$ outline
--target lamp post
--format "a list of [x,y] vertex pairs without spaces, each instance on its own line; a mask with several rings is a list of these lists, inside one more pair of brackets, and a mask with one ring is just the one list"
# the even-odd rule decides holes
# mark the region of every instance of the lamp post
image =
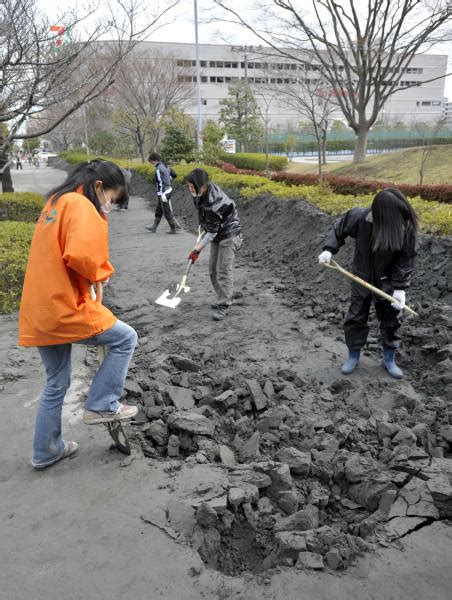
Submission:
[[197,144],[199,149],[203,148],[202,147],[202,123],[201,106],[202,102],[201,98],[200,79],[200,66],[199,49],[198,26],[198,21],[197,0],[194,0],[194,13],[195,35],[196,68],[196,80],[197,102]]

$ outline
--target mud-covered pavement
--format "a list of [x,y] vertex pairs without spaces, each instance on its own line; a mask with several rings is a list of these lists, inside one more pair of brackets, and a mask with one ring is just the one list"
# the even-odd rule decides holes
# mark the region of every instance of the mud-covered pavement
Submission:
[[[257,227],[268,209],[252,214],[252,206],[241,207],[245,223],[245,246],[239,255],[236,273],[237,300],[224,323],[212,322],[206,255],[193,268],[190,291],[175,311],[154,305],[154,299],[181,275],[194,236],[188,232],[169,237],[163,224],[155,237],[143,230],[152,215],[142,199],[133,198],[129,212],[114,212],[111,217],[111,260],[118,270],[106,292],[106,300],[118,315],[138,329],[140,340],[127,385],[128,400],[142,406],[139,420],[128,428],[134,449],[131,459],[109,449],[109,439],[103,428],[86,428],[81,422],[82,400],[96,357],[78,348],[74,358],[73,384],[64,413],[65,432],[82,445],[78,456],[41,473],[33,473],[28,464],[35,404],[43,380],[36,351],[15,348],[15,319],[6,317],[1,320],[2,402],[0,482],[2,586],[5,598],[140,598],[357,598],[449,598],[451,585],[450,558],[452,504],[450,445],[450,369],[446,369],[450,354],[444,298],[429,304],[419,296],[419,307],[426,312],[423,337],[402,359],[408,376],[402,383],[391,380],[378,365],[376,341],[372,341],[359,369],[351,378],[340,378],[338,368],[345,353],[339,324],[345,304],[332,308],[343,288],[321,294],[330,284],[315,264],[316,255],[294,258],[278,249],[280,219],[273,219],[275,240],[258,239]],[[176,197],[175,206],[191,226],[188,198]],[[424,356],[434,381],[423,379],[418,357]],[[325,220],[317,215],[315,237],[324,234]],[[415,336],[415,325],[406,324],[411,336]]]

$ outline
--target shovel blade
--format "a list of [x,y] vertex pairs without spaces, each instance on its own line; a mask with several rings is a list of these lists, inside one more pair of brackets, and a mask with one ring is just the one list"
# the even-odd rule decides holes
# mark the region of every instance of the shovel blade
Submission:
[[163,306],[171,308],[176,308],[182,299],[179,297],[174,297],[174,296],[167,288],[163,294],[156,299],[155,303],[156,303]]

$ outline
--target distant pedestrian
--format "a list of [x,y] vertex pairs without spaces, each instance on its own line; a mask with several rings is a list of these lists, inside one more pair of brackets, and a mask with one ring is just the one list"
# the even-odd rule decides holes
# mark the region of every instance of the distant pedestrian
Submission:
[[177,175],[162,159],[158,153],[154,152],[149,155],[149,162],[155,166],[155,177],[157,200],[157,206],[155,212],[154,222],[152,226],[145,226],[152,233],[156,233],[162,217],[164,215],[170,227],[170,231],[167,233],[175,234],[180,227],[174,216],[171,203],[172,185],[172,181]]
[[372,297],[372,292],[357,283],[351,283],[351,304],[344,323],[345,340],[349,351],[349,357],[342,367],[342,374],[351,374],[359,363],[360,352],[367,340],[369,330],[368,319],[373,298],[377,317],[380,323],[381,338],[383,349],[383,365],[392,377],[400,379],[404,374],[395,362],[395,353],[401,342],[399,331],[405,300],[405,290],[409,287],[414,265],[418,220],[417,215],[402,193],[398,189],[386,188],[375,195],[371,208],[352,208],[335,223],[324,245],[318,261],[329,263],[333,257],[344,244],[347,237],[355,238],[355,246],[352,272],[395,298],[392,303],[377,296]]
[[209,273],[212,285],[217,295],[217,302],[211,305],[214,310],[213,319],[217,321],[224,319],[230,306],[233,302],[233,270],[236,252],[240,249],[242,243],[241,226],[237,209],[234,201],[216,184],[209,182],[208,172],[200,168],[196,168],[185,178],[198,213],[199,224],[206,233],[200,243],[196,244],[189,257],[194,263],[198,258],[200,253],[206,246],[210,245]]
[[18,152],[16,155],[16,170],[21,169],[19,170],[23,170],[22,162],[20,153]]
[[76,442],[63,440],[61,429],[61,413],[65,395],[70,385],[71,373],[71,352],[73,343],[91,346],[106,346],[108,351],[93,380],[87,397],[83,420],[87,425],[124,420],[135,416],[138,408],[120,403],[128,368],[137,340],[137,335],[134,329],[114,316],[110,310],[97,299],[91,298],[90,287],[92,283],[100,284],[109,278],[114,270],[109,260],[108,239],[108,222],[106,216],[114,204],[125,198],[126,184],[123,171],[114,163],[96,159],[76,166],[68,175],[65,181],[48,194],[48,199],[34,231],[25,278],[19,316],[19,345],[38,348],[46,372],[47,380],[38,405],[33,446],[32,465],[35,469],[42,469],[76,453],[78,446]]

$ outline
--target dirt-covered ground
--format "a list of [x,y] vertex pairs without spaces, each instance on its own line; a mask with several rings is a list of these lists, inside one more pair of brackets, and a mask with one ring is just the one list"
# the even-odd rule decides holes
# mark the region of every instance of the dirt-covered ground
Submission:
[[[450,566],[452,487],[451,305],[450,240],[421,237],[415,282],[408,299],[421,316],[404,324],[405,344],[400,360],[407,377],[401,382],[392,380],[381,367],[376,325],[358,371],[346,379],[338,371],[345,354],[340,324],[348,301],[348,284],[317,266],[317,256],[332,220],[305,203],[262,199],[245,203],[237,199],[246,237],[236,265],[236,301],[224,323],[211,321],[211,293],[205,256],[193,267],[190,292],[175,311],[154,305],[155,298],[171,283],[178,281],[194,238],[189,232],[168,236],[164,222],[154,237],[143,229],[153,216],[144,200],[134,196],[129,212],[114,212],[111,218],[111,258],[118,270],[105,296],[117,315],[137,328],[140,340],[127,383],[127,398],[141,407],[139,418],[128,428],[134,449],[131,459],[109,450],[104,428],[86,428],[81,424],[82,400],[97,357],[78,348],[74,361],[73,383],[64,414],[65,430],[82,444],[78,457],[38,474],[28,467],[34,409],[42,381],[37,352],[15,348],[15,318],[3,318],[0,337],[2,362],[2,407],[7,415],[0,425],[3,448],[0,472],[3,490],[0,500],[3,574],[0,578],[7,599],[68,597],[73,598],[275,598],[400,599],[449,598],[452,581]],[[173,196],[174,209],[189,231],[195,231],[191,199],[180,187]],[[146,184],[135,177],[133,191],[137,196],[150,193]],[[347,266],[350,254],[342,249],[339,261]]]

